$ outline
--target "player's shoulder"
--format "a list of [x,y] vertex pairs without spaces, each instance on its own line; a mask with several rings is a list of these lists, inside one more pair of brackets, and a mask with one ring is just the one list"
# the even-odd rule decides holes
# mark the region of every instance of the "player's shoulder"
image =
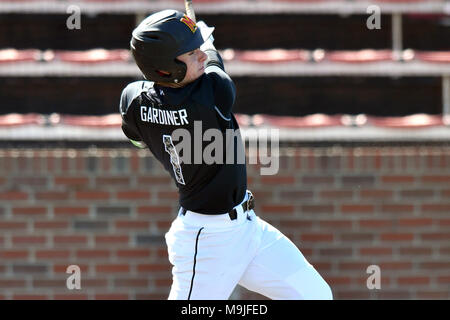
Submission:
[[229,75],[223,70],[217,66],[208,66],[205,70],[205,76],[212,85],[215,91],[222,91],[234,94],[235,88],[234,82],[233,81]]
[[121,96],[120,103],[120,107],[121,113],[126,113],[132,102],[139,96],[140,96],[143,91],[146,91],[154,85],[154,83],[149,81],[144,81],[140,80],[142,81],[137,81],[129,83],[122,91]]
[[228,120],[232,107],[234,104],[236,96],[236,89],[234,84],[232,80],[229,76],[224,70],[217,66],[208,66],[205,70],[205,76],[211,83],[213,99],[212,100],[215,108],[221,115],[224,119]]
[[134,97],[140,95],[141,92],[147,90],[153,86],[154,84],[153,82],[141,80],[142,81],[135,81],[128,84],[122,91],[122,95],[126,95],[130,97]]

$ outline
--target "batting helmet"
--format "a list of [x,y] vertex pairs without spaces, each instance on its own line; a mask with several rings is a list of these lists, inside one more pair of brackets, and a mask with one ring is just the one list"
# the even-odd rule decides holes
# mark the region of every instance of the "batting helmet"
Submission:
[[200,47],[212,32],[203,36],[196,24],[183,13],[175,10],[164,10],[153,14],[142,21],[139,25],[132,33],[132,37],[130,43],[131,52],[137,65],[147,80],[158,82],[175,83],[181,82],[185,76],[187,68],[186,64],[176,59],[177,56],[196,49]]

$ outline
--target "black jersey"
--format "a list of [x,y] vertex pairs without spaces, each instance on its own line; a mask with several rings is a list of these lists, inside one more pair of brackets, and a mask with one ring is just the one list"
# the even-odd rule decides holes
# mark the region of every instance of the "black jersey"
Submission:
[[[206,64],[205,73],[195,81],[182,88],[170,88],[157,85],[149,81],[138,81],[131,83],[123,90],[120,103],[120,110],[122,117],[122,130],[129,139],[144,142],[173,178],[179,190],[179,203],[185,209],[204,214],[220,214],[228,212],[243,200],[247,187],[247,181],[245,160],[237,159],[238,154],[245,154],[237,122],[232,112],[235,96],[235,87],[231,79],[223,69],[223,64],[208,60]],[[199,159],[199,146],[201,154],[213,140],[204,139],[203,134],[209,129],[219,129],[223,137],[223,160],[210,164],[206,163],[203,158]],[[183,129],[190,134],[190,141],[176,141],[178,129]],[[226,139],[226,131],[234,133],[236,138]],[[186,156],[189,148],[180,147],[180,142],[190,147],[191,157]],[[226,158],[229,154],[235,155],[231,164]]]

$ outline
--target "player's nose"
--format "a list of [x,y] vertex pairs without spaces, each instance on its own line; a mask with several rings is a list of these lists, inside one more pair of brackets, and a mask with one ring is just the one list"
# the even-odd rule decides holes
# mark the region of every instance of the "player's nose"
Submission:
[[207,57],[206,53],[205,53],[201,50],[199,50],[199,62],[203,62],[206,61]]

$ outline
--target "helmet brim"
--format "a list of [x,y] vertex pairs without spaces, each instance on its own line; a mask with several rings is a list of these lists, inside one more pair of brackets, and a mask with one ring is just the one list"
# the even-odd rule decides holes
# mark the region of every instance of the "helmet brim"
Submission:
[[177,52],[177,56],[181,55],[188,52],[192,51],[198,48],[210,37],[214,30],[214,27],[209,27],[207,28],[202,28],[202,30],[201,31],[198,27],[192,39],[192,40]]

